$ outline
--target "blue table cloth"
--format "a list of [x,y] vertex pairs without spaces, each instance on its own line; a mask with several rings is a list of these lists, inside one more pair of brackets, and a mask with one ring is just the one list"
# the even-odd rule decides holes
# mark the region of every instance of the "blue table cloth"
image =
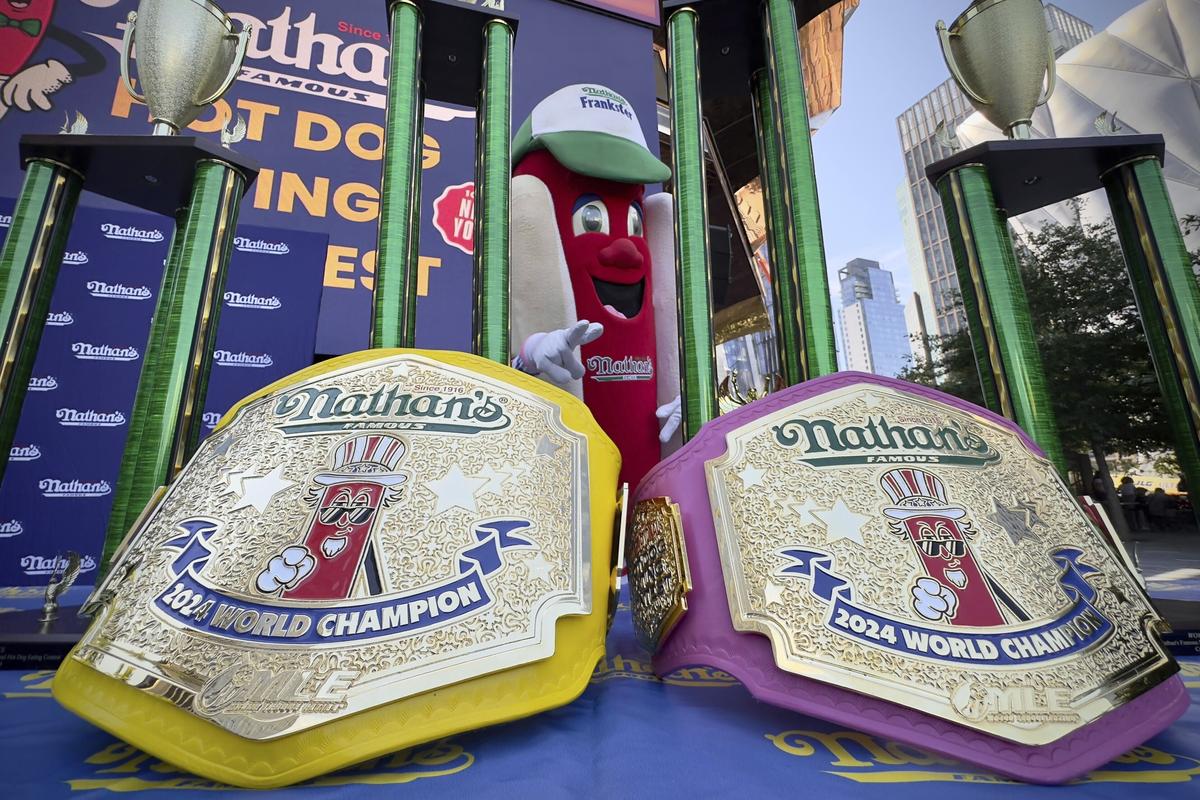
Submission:
[[[568,706],[532,718],[423,745],[274,793],[277,797],[310,800],[383,796],[391,798],[557,798],[848,797],[887,800],[933,800],[970,797],[1041,798],[1200,798],[1200,659],[1183,661],[1184,677],[1195,701],[1185,716],[1162,735],[1066,788],[1027,786],[903,745],[876,738],[755,702],[741,685],[720,671],[696,668],[659,680],[650,669],[648,655],[634,642],[627,607],[621,607],[609,638],[609,651],[582,697]],[[172,798],[263,796],[195,777],[119,741],[59,707],[50,695],[52,672],[1,671],[0,676],[0,798]],[[0,608],[28,607],[40,600],[0,590]]]

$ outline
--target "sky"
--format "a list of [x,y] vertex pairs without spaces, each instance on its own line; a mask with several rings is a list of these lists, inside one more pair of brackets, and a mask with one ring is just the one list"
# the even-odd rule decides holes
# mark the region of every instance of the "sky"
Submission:
[[[842,106],[817,130],[813,142],[826,255],[831,287],[836,292],[836,273],[852,258],[874,259],[893,272],[900,300],[905,303],[913,291],[896,193],[905,178],[903,160],[895,117],[949,77],[934,28],[940,18],[949,24],[968,4],[967,0],[863,0],[846,27]],[[1055,5],[1091,24],[1098,32],[1137,4],[1139,0],[1055,0]]]

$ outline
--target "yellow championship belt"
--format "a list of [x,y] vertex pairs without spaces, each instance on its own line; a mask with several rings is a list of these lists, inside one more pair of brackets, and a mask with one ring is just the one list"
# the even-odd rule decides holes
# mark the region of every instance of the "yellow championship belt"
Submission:
[[570,702],[582,692],[603,652],[610,602],[619,454],[581,401],[539,380],[479,357],[449,352],[378,350],[344,356],[296,373],[244,400],[228,413],[178,477],[152,502],[127,538],[93,600],[98,615],[56,675],[53,694],[64,706],[133,745],[199,775],[246,787],[271,787],[289,784],[428,740],[529,715]]

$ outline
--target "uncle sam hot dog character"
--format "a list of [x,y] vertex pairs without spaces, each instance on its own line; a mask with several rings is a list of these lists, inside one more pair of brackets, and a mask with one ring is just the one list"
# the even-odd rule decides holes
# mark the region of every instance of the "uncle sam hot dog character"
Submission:
[[[967,509],[948,503],[944,482],[931,472],[916,468],[901,468],[888,471],[881,477],[881,485],[894,505],[884,509],[884,514],[893,520],[891,527],[893,532],[908,539],[915,549],[925,574],[917,579],[911,589],[913,609],[923,618],[956,626],[987,627],[1004,625],[1012,621],[1026,621],[1030,618],[979,562],[969,543],[974,534],[968,522],[963,520]],[[1013,620],[1005,618],[1006,610]]]
[[299,543],[285,548],[269,562],[257,577],[256,588],[261,592],[291,599],[314,600],[346,599],[366,594],[379,594],[382,590],[372,534],[381,509],[397,497],[408,475],[396,471],[406,452],[406,445],[398,438],[387,435],[360,435],[342,442],[332,452],[332,470],[314,475],[306,499],[316,507],[307,530]]
[[564,86],[539,103],[517,133],[513,141],[511,325],[515,368],[543,377],[582,398],[602,428],[616,443],[622,455],[621,481],[635,485],[660,458],[680,422],[671,197],[662,193],[645,198],[645,185],[669,180],[671,170],[650,152],[635,111],[626,98],[596,83]]

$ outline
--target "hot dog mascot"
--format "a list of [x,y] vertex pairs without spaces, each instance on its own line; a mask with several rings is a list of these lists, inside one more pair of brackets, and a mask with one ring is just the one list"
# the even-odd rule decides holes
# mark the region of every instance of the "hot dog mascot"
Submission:
[[513,153],[511,325],[515,367],[550,381],[581,397],[622,453],[621,481],[634,486],[659,459],[680,425],[671,196],[662,193],[645,198],[645,186],[669,180],[671,170],[649,151],[635,111],[626,98],[599,84],[565,86],[539,103],[514,137]]

